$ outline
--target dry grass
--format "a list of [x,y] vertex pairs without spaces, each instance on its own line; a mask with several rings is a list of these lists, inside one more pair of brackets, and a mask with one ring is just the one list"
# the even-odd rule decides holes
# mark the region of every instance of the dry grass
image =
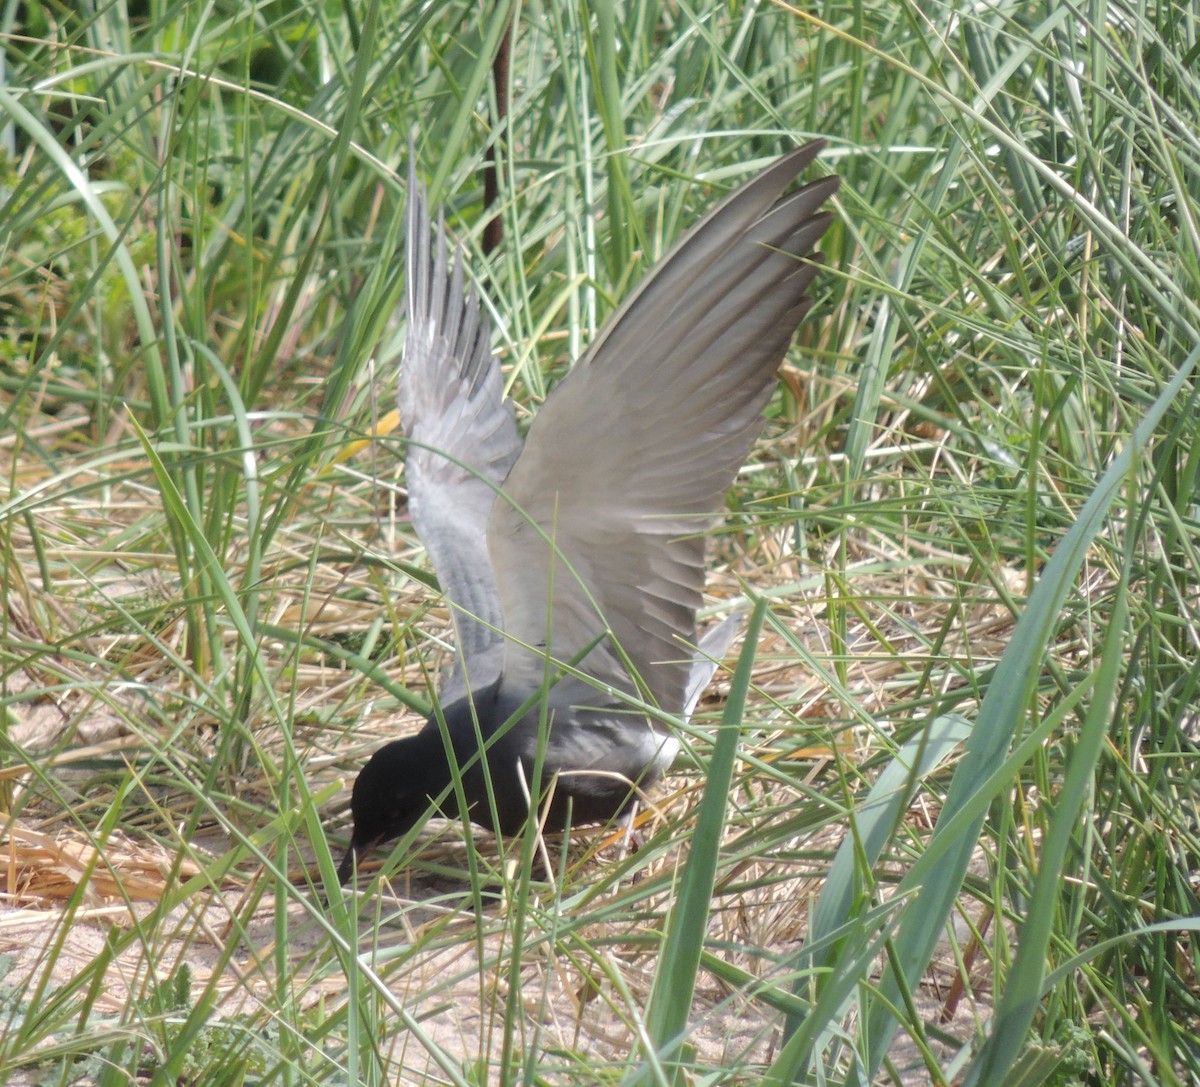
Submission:
[[[1144,1084],[1192,1087],[1200,1080],[1197,716],[1200,647],[1194,414],[1198,332],[1195,17],[1181,7],[1105,9],[722,5],[546,5],[517,15],[506,121],[496,120],[491,67],[509,12],[455,1],[218,6],[168,0],[150,5],[19,5],[5,17],[0,238],[0,767],[0,1082],[24,1085],[291,1087],[436,1083],[783,1083]],[[346,899],[327,881],[346,834],[346,784],[376,746],[419,723],[449,654],[449,620],[405,516],[401,442],[357,444],[392,410],[403,278],[396,262],[411,132],[420,169],[477,272],[522,421],[659,252],[731,185],[803,138],[832,137],[821,166],[844,175],[814,314],[786,363],[761,441],[710,541],[710,615],[767,600],[762,632],[719,674],[673,774],[649,797],[634,852],[602,830],[544,843],[553,879],[535,847],[434,820]],[[499,151],[503,245],[485,257],[480,163],[486,147]],[[726,714],[739,731],[731,784],[722,777]]]
[[[70,491],[38,506],[38,545],[18,524],[10,536],[13,574],[9,624],[33,645],[52,646],[24,669],[26,696],[10,703],[10,734],[26,751],[52,753],[44,765],[61,783],[48,791],[19,767],[8,773],[18,818],[7,829],[8,882],[3,930],[16,957],[8,983],[32,986],[46,965],[43,949],[66,937],[51,974],[61,984],[97,955],[109,930],[148,917],[138,901],[157,901],[190,878],[194,887],[157,918],[153,945],[134,942],[113,962],[97,1012],[113,1014],[187,963],[194,985],[214,990],[221,1017],[256,1016],[281,980],[300,994],[300,1010],[316,1012],[341,997],[347,982],[320,952],[327,935],[296,900],[282,905],[291,917],[282,977],[273,940],[280,900],[255,888],[264,873],[253,859],[237,865],[214,889],[197,876],[232,843],[206,819],[199,827],[207,849],[178,839],[170,821],[187,794],[157,791],[150,811],[129,820],[130,831],[99,832],[112,789],[88,787],[89,771],[70,768],[115,758],[135,767],[166,738],[162,726],[147,723],[147,701],[160,721],[180,721],[172,741],[197,760],[214,757],[216,722],[199,708],[204,693],[177,667],[187,627],[172,603],[182,592],[170,552],[128,542],[157,516],[146,464],[122,458],[123,483],[87,466],[92,452],[54,449]],[[776,629],[765,633],[758,646],[738,789],[731,799],[723,869],[706,939],[732,966],[770,983],[788,949],[801,945],[829,857],[845,831],[833,820],[788,833],[762,832],[791,808],[846,782],[876,755],[893,707],[910,705],[927,673],[945,686],[944,658],[995,659],[1011,629],[1012,617],[984,585],[964,600],[955,557],[932,547],[865,537],[843,565],[858,597],[841,654],[831,647],[821,593],[795,593],[797,582],[819,586],[827,572],[797,558],[770,526],[720,537],[710,587],[716,603],[740,598],[742,584],[777,599],[773,615],[822,667],[840,672],[840,697],[804,666]],[[537,1052],[569,1051],[582,1065],[627,1054],[639,1041],[629,1006],[644,1006],[654,979],[661,926],[685,845],[704,779],[684,769],[657,788],[637,832],[658,844],[649,860],[628,864],[620,834],[585,832],[548,846],[562,877],[537,895],[537,937],[513,977],[502,903],[473,912],[461,827],[434,823],[406,867],[391,875],[358,931],[389,987],[443,1054],[470,1061],[492,1052],[517,1000],[519,1031]],[[266,623],[344,646],[399,623],[402,639],[375,662],[394,684],[420,692],[436,679],[449,637],[449,616],[434,594],[390,565],[421,562],[420,546],[398,508],[395,451],[384,448],[351,459],[349,479],[334,473],[305,487],[306,516],[287,526],[264,568]],[[312,791],[343,785],[321,814],[324,824],[343,833],[348,781],[375,746],[422,722],[346,664],[309,647],[266,639],[259,654],[293,720],[293,739]],[[778,1018],[732,981],[706,973],[696,993],[694,1042],[702,1065],[732,1068],[767,1063],[778,1044]],[[231,785],[252,826],[270,817],[277,802],[275,775],[264,772],[285,758],[278,723],[261,700],[246,725],[257,754]],[[437,1064],[408,1033],[390,1034],[385,1055],[415,1083]],[[560,938],[550,917],[578,896],[601,921],[571,921]],[[475,832],[480,861],[502,884],[505,859],[490,835]],[[48,477],[31,458],[14,458],[12,471],[27,493]],[[912,812],[915,836],[926,833],[937,813],[925,796]],[[719,675],[698,714],[718,714],[729,678]],[[317,875],[306,846],[289,876],[298,886]],[[795,788],[759,779],[757,761],[778,765]],[[762,446],[755,464],[766,472],[788,443]],[[939,999],[954,972],[952,962],[928,982]],[[364,459],[387,481],[356,478]],[[227,559],[231,581],[240,581],[236,543]],[[61,805],[72,773],[83,791]],[[324,551],[346,553],[340,560],[308,562]],[[114,445],[132,445],[132,434],[116,432]],[[55,592],[39,585],[48,569]],[[373,562],[350,562],[351,550]]]

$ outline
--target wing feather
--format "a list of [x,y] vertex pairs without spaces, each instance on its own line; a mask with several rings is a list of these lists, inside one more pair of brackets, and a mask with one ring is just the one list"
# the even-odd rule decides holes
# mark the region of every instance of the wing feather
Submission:
[[410,514],[452,609],[460,660],[443,687],[443,700],[466,694],[465,667],[472,688],[486,685],[497,677],[503,662],[502,607],[486,544],[486,528],[496,494],[522,449],[511,405],[504,399],[502,375],[490,348],[490,329],[475,291],[464,283],[462,252],[450,261],[443,222],[433,233],[424,190],[411,169],[407,226],[407,330],[399,381],[399,407],[407,446],[406,469]]
[[785,155],[715,208],[646,277],[539,411],[488,523],[488,546],[501,597],[508,642],[504,661],[505,687],[535,689],[543,676],[545,658],[520,646],[548,647],[557,661],[572,661],[596,642],[581,663],[585,673],[631,691],[637,678],[659,705],[673,713],[682,710],[691,663],[682,643],[695,644],[695,616],[704,583],[704,533],[761,427],[761,412],[774,387],[776,370],[809,303],[805,293],[817,267],[813,247],[832,219],[823,208],[839,181],[828,177],[783,196],[795,176],[817,156],[819,142]]

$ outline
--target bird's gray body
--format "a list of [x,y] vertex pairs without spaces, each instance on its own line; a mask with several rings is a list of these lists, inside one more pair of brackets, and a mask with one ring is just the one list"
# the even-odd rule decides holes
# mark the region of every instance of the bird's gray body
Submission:
[[[549,829],[607,821],[631,802],[630,784],[656,779],[671,759],[676,746],[672,737],[647,727],[643,719],[617,703],[604,708],[587,708],[556,686],[524,713],[519,712],[530,701],[505,692],[499,682],[447,706],[443,712],[447,734],[453,738],[465,796],[481,805],[479,821],[492,826],[490,804],[495,803],[495,827],[503,834],[516,834],[529,816],[528,794],[537,791],[538,758],[541,754],[541,785],[554,784],[540,818]],[[501,722],[480,757],[476,723]],[[458,810],[453,792],[443,810]],[[555,720],[565,721],[569,727],[555,727]]]
[[[448,736],[471,818],[506,834],[519,829],[530,813],[525,793],[540,762],[542,787],[551,789],[548,826],[605,821],[626,811],[636,785],[649,786],[671,760],[675,743],[653,710],[682,715],[696,682],[696,618],[704,583],[704,534],[757,435],[780,361],[809,305],[806,290],[815,272],[814,246],[831,221],[823,207],[838,185],[828,177],[783,195],[797,174],[815,158],[820,144],[811,144],[778,159],[704,217],[640,283],[564,381],[551,393],[521,442],[475,292],[464,284],[461,259],[449,261],[443,227],[433,233],[421,188],[410,180],[408,328],[398,396],[408,449],[406,468],[412,517],[453,610],[459,655],[438,699],[443,708],[418,735],[382,748],[361,772],[353,795],[354,837],[341,874],[347,876],[356,851],[403,833],[451,783]],[[452,789],[443,811],[458,810]]]

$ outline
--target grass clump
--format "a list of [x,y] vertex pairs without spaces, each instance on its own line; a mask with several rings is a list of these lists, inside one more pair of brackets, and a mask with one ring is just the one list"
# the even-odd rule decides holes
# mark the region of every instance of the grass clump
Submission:
[[[7,856],[0,998],[0,1078],[9,1083],[644,1083],[1200,1083],[1198,680],[1196,379],[1200,332],[1197,17],[1182,5],[1157,8],[840,6],[474,5],[456,2],[213,6],[157,1],[5,8],[0,180],[0,785]],[[390,413],[402,332],[401,223],[409,142],[492,308],[494,342],[523,423],[640,275],[723,192],[788,147],[817,134],[831,141],[822,163],[845,176],[815,311],[784,366],[761,441],[710,544],[712,613],[749,602],[761,624],[686,735],[688,758],[656,792],[636,854],[615,851],[597,831],[551,846],[552,882],[528,842],[465,844],[461,828],[433,823],[388,865],[388,894],[342,897],[332,885],[348,780],[367,754],[427,709],[450,626],[405,516],[399,442],[367,438]],[[498,202],[484,206],[488,156],[497,163]],[[496,218],[503,239],[485,253],[484,230]],[[510,50],[506,83],[492,75],[500,49]]]

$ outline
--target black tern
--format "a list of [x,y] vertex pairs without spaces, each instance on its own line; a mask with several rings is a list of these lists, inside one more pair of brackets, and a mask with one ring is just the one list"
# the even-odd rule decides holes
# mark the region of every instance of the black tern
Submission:
[[678,745],[652,708],[671,716],[685,712],[704,580],[705,534],[758,434],[781,360],[811,303],[806,293],[821,260],[814,248],[833,220],[825,206],[840,184],[836,175],[787,191],[824,145],[818,140],[782,156],[716,206],[647,274],[544,403],[521,441],[477,294],[465,279],[461,250],[451,262],[442,221],[434,235],[424,193],[410,167],[407,251],[407,330],[399,384],[410,514],[452,609],[458,658],[438,697],[439,709],[416,735],[386,744],[369,759],[352,788],[352,841],[337,874],[345,883],[363,851],[403,835],[444,793],[439,812],[457,815],[456,776],[472,820],[502,834],[515,834],[528,821],[537,771],[548,795],[540,813],[547,829],[609,821],[627,814],[637,793],[669,767]]

